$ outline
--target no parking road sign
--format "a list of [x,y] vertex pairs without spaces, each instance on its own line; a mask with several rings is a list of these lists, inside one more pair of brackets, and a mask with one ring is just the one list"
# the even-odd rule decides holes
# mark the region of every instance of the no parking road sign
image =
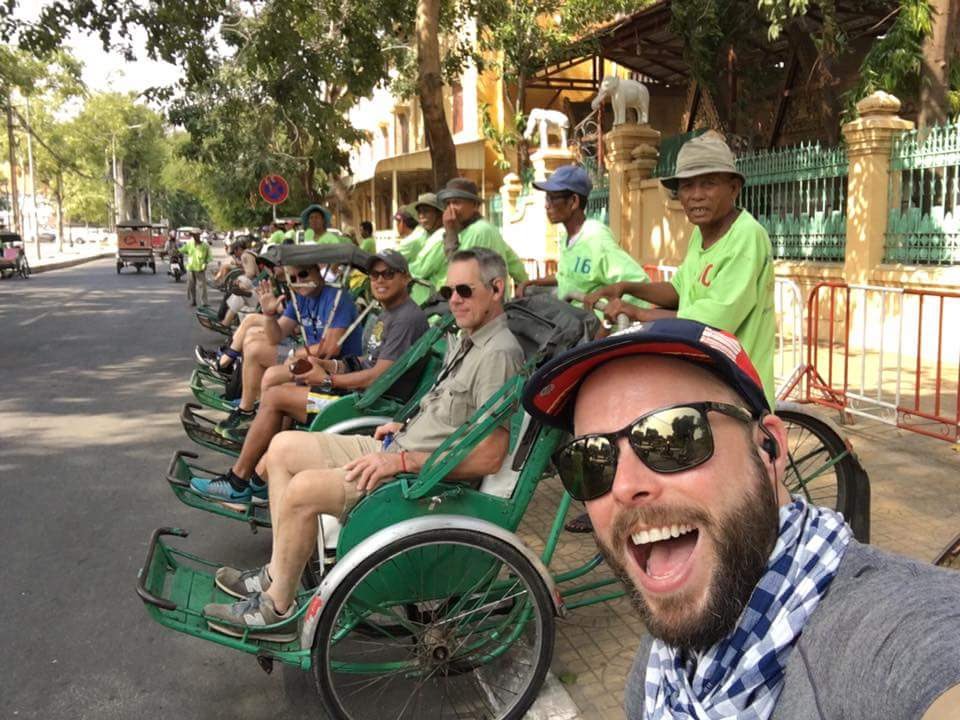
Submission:
[[268,203],[275,206],[283,203],[288,198],[289,189],[287,181],[281,175],[267,175],[260,181],[259,188],[259,192],[262,198]]

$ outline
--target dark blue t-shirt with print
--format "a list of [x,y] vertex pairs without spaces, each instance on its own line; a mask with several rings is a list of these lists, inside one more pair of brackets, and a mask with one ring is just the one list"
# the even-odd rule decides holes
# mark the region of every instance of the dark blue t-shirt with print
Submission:
[[[336,300],[337,289],[325,286],[318,296],[312,297],[295,296],[302,324],[309,344],[314,345],[321,341],[327,320]],[[347,328],[358,317],[358,311],[350,292],[343,292],[330,326],[333,330]],[[340,356],[354,356],[362,354],[362,327],[358,326],[343,343]],[[297,322],[297,316],[292,303],[288,303],[283,315]]]

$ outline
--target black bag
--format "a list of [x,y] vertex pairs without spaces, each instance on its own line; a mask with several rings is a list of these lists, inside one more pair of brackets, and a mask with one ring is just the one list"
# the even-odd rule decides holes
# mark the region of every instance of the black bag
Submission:
[[540,351],[544,353],[544,360],[554,356],[583,342],[587,342],[593,339],[600,327],[600,321],[594,313],[562,301],[552,294],[539,294],[515,299],[504,305],[510,329],[517,338],[529,358],[533,352]]
[[242,360],[238,359],[233,364],[233,371],[225,385],[224,398],[227,400],[236,400],[240,398],[242,394]]

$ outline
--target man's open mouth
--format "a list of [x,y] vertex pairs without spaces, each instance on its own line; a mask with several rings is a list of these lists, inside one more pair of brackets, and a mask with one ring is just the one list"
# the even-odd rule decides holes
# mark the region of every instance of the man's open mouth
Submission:
[[688,524],[675,524],[666,526],[641,528],[631,534],[626,545],[640,572],[642,584],[649,590],[656,592],[670,592],[682,585],[692,566],[692,561],[699,541],[700,531],[696,526]]

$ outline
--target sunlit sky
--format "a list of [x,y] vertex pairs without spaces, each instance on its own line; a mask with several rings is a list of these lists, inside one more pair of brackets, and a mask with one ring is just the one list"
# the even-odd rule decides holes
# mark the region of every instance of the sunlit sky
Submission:
[[[74,32],[66,43],[75,57],[84,63],[83,80],[91,91],[111,91],[140,93],[150,87],[160,87],[174,84],[182,75],[181,69],[168,63],[148,60],[145,51],[138,52],[138,60],[132,63],[125,60],[119,52],[104,53],[99,37],[92,35],[84,35]],[[146,32],[138,27],[134,32],[134,47],[145,47]]]
[[[65,45],[77,59],[83,62],[83,80],[91,91],[143,92],[150,87],[161,87],[173,84],[183,75],[180,69],[171,64],[149,60],[145,50],[138,52],[137,62],[127,62],[119,52],[105,52],[98,36],[91,34],[84,34],[74,31],[70,35]],[[50,0],[21,0],[15,13],[25,20],[36,20],[42,8]],[[146,44],[146,32],[140,28],[132,28],[133,48],[143,48]]]

